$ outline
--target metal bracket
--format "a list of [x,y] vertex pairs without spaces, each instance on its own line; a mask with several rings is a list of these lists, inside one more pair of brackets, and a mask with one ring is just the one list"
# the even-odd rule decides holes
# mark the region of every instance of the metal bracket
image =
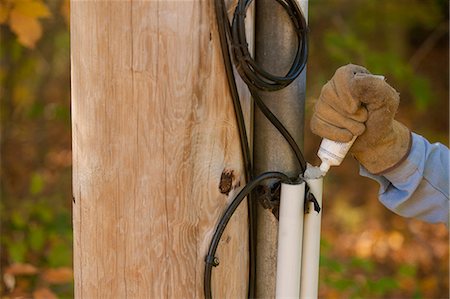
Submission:
[[272,214],[276,217],[277,221],[279,218],[280,194],[281,188],[281,183],[277,182],[271,186],[265,185],[259,185],[256,189],[256,196],[259,202],[263,207],[265,209],[271,210]]

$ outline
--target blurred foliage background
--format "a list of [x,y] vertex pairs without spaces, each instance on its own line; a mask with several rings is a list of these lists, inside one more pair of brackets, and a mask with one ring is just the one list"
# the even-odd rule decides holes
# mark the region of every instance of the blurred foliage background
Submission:
[[71,188],[71,139],[70,116],[70,70],[69,1],[13,0],[0,0],[0,26],[1,42],[0,46],[1,118],[1,200],[0,204],[1,220],[1,238],[2,298],[53,298],[57,296],[61,298],[71,298],[73,294],[72,269]]
[[[0,0],[1,181],[1,298],[71,298],[73,294],[72,271],[71,190],[70,76],[69,0]],[[449,3],[445,0],[312,0],[309,5],[310,47],[306,109],[308,123],[315,98],[319,95],[321,86],[332,76],[336,68],[349,62],[366,66],[373,73],[385,75],[388,82],[401,93],[401,102],[398,118],[413,130],[433,141],[448,144],[449,113],[449,38]],[[326,180],[320,277],[320,298],[449,298],[449,241],[447,228],[443,225],[434,225],[399,217],[385,209],[377,200],[377,183],[358,176],[358,164],[349,157],[341,167],[333,169]],[[305,131],[305,153],[311,164],[319,163],[315,154],[320,140],[311,134],[307,125]]]
[[[331,78],[336,68],[349,62],[365,66],[373,73],[385,75],[387,82],[400,92],[401,102],[397,118],[415,132],[424,136],[432,142],[440,142],[448,145],[449,111],[449,2],[445,0],[325,0],[309,1],[310,33],[311,44],[308,67],[307,104],[307,117],[311,115],[314,101],[319,96],[322,85]],[[358,165],[354,159],[348,157],[341,166],[332,169],[325,180],[322,249],[320,276],[320,297],[325,298],[449,298],[449,248],[448,229],[443,225],[434,225],[400,217],[387,210],[377,201],[378,184],[358,175]],[[305,148],[308,161],[318,164],[320,160],[315,156],[320,140],[309,132],[309,117],[305,131]]]

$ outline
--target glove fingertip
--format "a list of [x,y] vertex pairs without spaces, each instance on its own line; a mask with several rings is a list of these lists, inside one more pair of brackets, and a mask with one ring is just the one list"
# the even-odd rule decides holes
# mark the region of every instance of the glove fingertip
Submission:
[[362,135],[365,131],[366,130],[366,126],[364,124],[360,123],[359,123],[355,125],[354,124],[353,128],[352,133],[354,136],[358,136]]
[[350,90],[352,95],[356,98],[363,103],[369,103],[381,101],[383,100],[383,97],[379,97],[382,90],[392,89],[389,84],[388,84],[383,80],[377,77],[373,76],[355,76],[350,83]]

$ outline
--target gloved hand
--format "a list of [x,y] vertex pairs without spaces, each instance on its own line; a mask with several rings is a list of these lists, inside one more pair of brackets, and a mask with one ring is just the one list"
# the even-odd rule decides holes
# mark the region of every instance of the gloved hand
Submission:
[[363,67],[349,64],[338,69],[331,80],[323,87],[319,99],[316,103],[315,110],[311,122],[311,129],[313,133],[327,139],[343,142],[349,142],[353,136],[358,136],[350,151],[361,164],[371,173],[378,174],[390,170],[400,163],[409,153],[411,145],[411,133],[404,125],[394,120],[399,102],[399,94],[383,80],[372,75]]

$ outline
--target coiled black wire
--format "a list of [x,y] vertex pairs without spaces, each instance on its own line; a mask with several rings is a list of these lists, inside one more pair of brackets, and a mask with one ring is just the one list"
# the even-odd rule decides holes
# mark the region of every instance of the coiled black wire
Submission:
[[244,119],[235,80],[230,54],[230,40],[235,66],[239,74],[248,87],[256,104],[269,121],[273,124],[286,140],[292,149],[300,166],[302,175],[306,169],[306,162],[299,147],[290,133],[264,103],[257,93],[261,91],[275,91],[286,87],[294,81],[304,69],[306,65],[308,49],[307,44],[307,24],[295,0],[276,0],[287,12],[293,24],[298,41],[296,54],[289,70],[285,76],[272,75],[258,66],[250,54],[245,34],[245,21],[246,11],[253,0],[239,0],[233,16],[232,26],[230,25],[224,0],[215,0],[215,9],[222,54],[238,126],[247,184],[226,209],[218,224],[205,259],[204,290],[205,298],[212,298],[211,289],[211,281],[212,267],[218,266],[218,260],[215,255],[221,237],[230,218],[244,198],[248,197],[249,233],[249,283],[248,298],[254,298],[256,245],[255,238],[255,214],[256,206],[251,191],[262,181],[268,179],[276,179],[285,182],[290,180],[285,174],[277,172],[268,172],[260,175],[254,179],[250,154]]
[[[264,91],[274,91],[282,89],[286,87],[296,79],[304,69],[306,65],[308,51],[307,46],[307,26],[306,21],[302,14],[300,9],[294,0],[275,0],[284,8],[293,24],[295,33],[298,41],[297,45],[296,54],[289,70],[285,76],[279,76],[273,75],[262,69],[251,56],[249,51],[245,33],[245,23],[246,11],[253,0],[240,0],[235,10],[231,30],[231,44],[233,56],[236,68],[244,82],[250,87]],[[228,19],[225,21],[228,23]]]

